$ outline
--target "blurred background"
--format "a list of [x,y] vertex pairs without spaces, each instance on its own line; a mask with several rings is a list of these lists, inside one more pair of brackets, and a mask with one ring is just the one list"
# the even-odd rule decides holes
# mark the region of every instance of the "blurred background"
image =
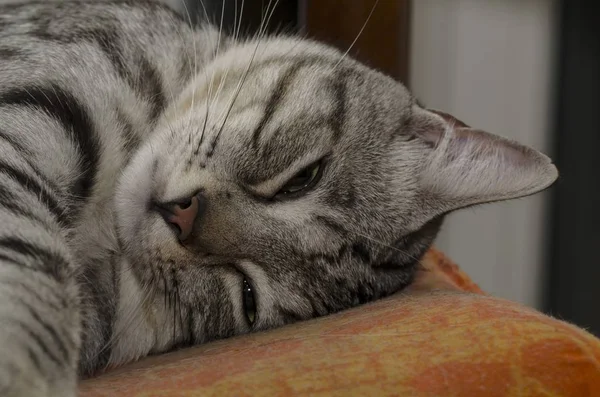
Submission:
[[[561,176],[557,184],[542,194],[514,201],[465,210],[449,216],[436,245],[456,261],[486,292],[531,306],[600,334],[600,262],[595,255],[596,243],[600,248],[600,157],[594,152],[600,145],[600,6],[590,0],[380,0],[374,8],[376,0],[279,0],[269,24],[269,31],[297,32],[347,50],[364,26],[362,33],[350,51],[353,56],[403,82],[427,106],[444,110],[473,126],[520,141],[550,155],[557,163]],[[207,13],[212,21],[221,21],[221,12],[226,30],[231,30],[244,2],[242,31],[254,33],[260,24],[269,0],[164,0],[194,23],[199,23]]]

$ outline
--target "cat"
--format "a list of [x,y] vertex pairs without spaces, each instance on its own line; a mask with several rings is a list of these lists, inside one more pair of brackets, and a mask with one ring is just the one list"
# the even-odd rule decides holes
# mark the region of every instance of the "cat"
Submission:
[[173,349],[322,316],[396,293],[410,284],[446,213],[469,206],[530,195],[549,187],[558,176],[550,158],[525,146],[468,126],[450,115],[422,107],[403,85],[332,48],[301,37],[260,34],[243,41],[206,22],[194,28],[186,19],[155,1],[106,0],[88,2],[68,1],[51,4],[42,1],[0,8],[0,396],[74,396],[78,379],[108,366],[114,366]]

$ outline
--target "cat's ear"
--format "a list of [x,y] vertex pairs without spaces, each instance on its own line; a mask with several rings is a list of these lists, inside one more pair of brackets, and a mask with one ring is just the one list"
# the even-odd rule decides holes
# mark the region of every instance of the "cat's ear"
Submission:
[[420,189],[437,202],[436,210],[442,212],[481,203],[523,197],[540,191],[551,185],[558,177],[557,169],[548,157],[533,149],[501,137],[469,127],[452,116],[442,112],[417,108],[414,114],[413,133],[433,148],[426,157],[420,176]]

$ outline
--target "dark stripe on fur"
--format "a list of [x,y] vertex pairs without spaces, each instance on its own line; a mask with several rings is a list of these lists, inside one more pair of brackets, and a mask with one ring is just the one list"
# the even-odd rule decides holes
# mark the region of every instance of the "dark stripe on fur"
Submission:
[[27,354],[30,360],[34,365],[35,366],[37,371],[40,372],[42,371],[42,365],[40,360],[35,353],[31,348],[31,346],[27,346],[26,348]]
[[[289,136],[299,136],[305,131],[316,131],[323,128],[327,128],[330,124],[327,115],[322,116],[318,115],[301,115],[292,120],[286,121],[285,125],[278,127],[271,133],[268,141],[262,143],[261,156],[264,162],[269,162],[278,157],[278,152],[281,152],[281,148],[289,138]],[[255,184],[260,183],[270,178],[263,179],[249,179],[250,184]]]
[[61,362],[59,357],[58,357],[50,350],[46,344],[39,335],[31,330],[27,325],[16,319],[15,318],[14,323],[20,327],[22,331],[26,333],[30,342],[34,342],[40,349],[46,358],[50,359],[58,368],[64,366],[64,362]]
[[328,253],[316,252],[303,252],[293,248],[293,255],[302,258],[305,262],[310,263],[322,261],[328,264],[332,264],[337,262],[349,252],[350,248],[349,244],[342,244],[339,248],[337,253],[332,254]]
[[274,115],[280,103],[285,96],[288,88],[293,82],[298,72],[304,64],[303,62],[299,62],[292,65],[279,79],[268,101],[262,118],[253,132],[252,137],[252,144],[255,149],[259,146],[260,135],[266,126],[270,121]]
[[346,87],[347,73],[345,69],[341,69],[335,74],[335,78],[332,84],[332,88],[334,95],[335,110],[331,116],[330,121],[331,127],[333,131],[333,135],[334,143],[338,141],[342,134],[344,122],[346,115],[346,107],[347,109],[346,100]]
[[[337,183],[337,186],[329,186],[326,192],[325,201],[331,206],[335,208],[341,207],[348,211],[353,211],[356,206],[358,198],[356,192],[356,187],[351,182],[351,180],[342,180]],[[343,157],[343,154],[339,155]]]
[[126,63],[123,55],[123,51],[119,45],[120,37],[113,31],[108,29],[90,32],[89,37],[93,37],[121,79],[148,101],[151,105],[150,116],[150,120],[155,121],[164,109],[167,101],[162,89],[162,85],[159,72],[149,61],[146,57],[140,56],[136,63],[139,69],[136,77]]
[[310,318],[314,318],[319,317],[325,314],[322,310],[321,311],[311,295],[308,293],[308,289],[304,289],[305,293],[305,297],[306,301],[310,304],[311,310]]
[[304,320],[304,319],[300,314],[293,311],[294,310],[289,310],[285,308],[280,305],[276,305],[277,310],[283,318],[285,324],[289,324],[297,322]]
[[90,196],[93,186],[98,166],[99,156],[99,144],[89,115],[83,105],[69,93],[56,85],[52,85],[48,87],[42,87],[32,86],[14,89],[0,95],[0,104],[33,107],[43,111],[61,123],[79,149],[81,156],[81,175],[75,183],[71,192],[76,198],[84,200]]
[[59,190],[55,184],[49,180],[46,176],[42,174],[37,166],[33,163],[32,159],[34,155],[29,148],[24,145],[16,136],[0,130],[0,140],[4,140],[8,144],[12,146],[15,151],[21,155],[20,159],[25,162],[41,181],[45,184],[55,193]]
[[166,97],[163,91],[163,87],[160,74],[156,67],[154,67],[146,57],[141,56],[138,62],[139,70],[138,80],[136,86],[137,90],[141,91],[151,105],[150,118],[152,122],[156,121],[163,111],[166,105],[167,101]]
[[330,311],[326,304],[322,298],[318,296],[318,291],[315,291],[310,288],[305,288],[305,297],[311,305],[312,311],[312,317],[319,317],[324,316],[330,313]]
[[9,264],[18,267],[28,267],[27,265],[9,256],[0,253],[0,263]]
[[[43,40],[52,41],[58,44],[73,44],[84,42],[95,43],[111,63],[120,77],[132,83],[132,77],[124,62],[122,51],[118,44],[119,42],[118,29],[115,25],[116,20],[107,14],[102,16],[101,20],[96,21],[97,24],[102,24],[104,28],[83,28],[76,25],[68,25],[59,30],[55,25],[51,30],[51,25],[55,15],[51,9],[42,8],[32,20],[38,27],[33,33],[36,38]],[[63,7],[67,5],[58,3],[56,7]]]
[[332,231],[341,236],[346,236],[348,235],[348,231],[339,223],[330,218],[324,216],[318,215],[316,217],[315,215],[315,220],[324,225]]
[[[42,302],[46,305],[51,309],[57,311],[64,310],[68,306],[66,301],[64,297],[57,294],[55,288],[44,288],[44,295],[50,293],[61,303],[57,304],[53,303],[50,299],[42,297],[37,291],[27,284],[23,282],[12,280],[10,284],[17,289],[25,292],[36,300]],[[37,284],[37,279],[36,282],[36,286],[40,288]]]
[[108,30],[96,30],[89,33],[89,37],[94,38],[103,53],[110,62],[120,78],[129,82],[133,87],[134,83],[130,70],[127,67],[123,58],[122,50],[119,46],[119,37],[114,29]]
[[370,264],[371,260],[371,255],[369,250],[367,246],[359,242],[356,242],[352,244],[351,251],[352,256],[357,259],[366,264]]
[[13,214],[40,224],[46,226],[46,224],[44,220],[32,212],[27,208],[18,203],[23,200],[18,200],[16,196],[11,192],[1,185],[0,186],[0,206],[6,210],[12,212]]
[[359,304],[364,304],[373,300],[378,297],[374,290],[373,286],[369,285],[365,282],[358,285],[355,296]]
[[[93,340],[87,341],[88,335],[83,335],[82,347],[86,350],[92,350],[100,349],[95,357],[93,370],[105,366],[108,362],[113,348],[108,344],[113,335],[114,317],[117,304],[115,300],[118,295],[118,289],[113,285],[108,284],[115,279],[115,264],[116,256],[112,256],[108,263],[92,263],[86,266],[81,274],[77,276],[81,287],[83,307],[90,308],[84,313],[83,320],[83,329],[93,329],[95,336]],[[103,273],[104,270],[110,270],[110,274]],[[89,344],[90,348],[86,349]]]
[[25,156],[30,156],[32,155],[30,151],[17,139],[16,140],[15,136],[9,134],[3,131],[0,131],[0,140],[4,141],[13,147],[14,150],[21,154]]
[[[40,273],[47,277],[48,273],[45,270],[37,267],[32,267],[23,260],[17,260],[17,259],[4,254],[0,252],[0,265],[8,265],[16,267],[22,270],[27,270],[36,273]],[[54,295],[59,299],[64,307],[68,306],[66,300],[62,297],[58,295]]]
[[124,147],[126,154],[130,155],[138,148],[141,142],[139,138],[135,133],[133,129],[133,126],[128,116],[121,110],[117,108],[117,120],[121,125],[123,130],[124,140]]
[[[134,63],[137,67],[137,76],[127,63],[121,43],[121,38],[118,33],[118,21],[106,15],[104,22],[105,27],[93,29],[76,29],[57,32],[50,32],[47,20],[42,20],[36,35],[43,39],[56,41],[60,43],[69,43],[88,42],[96,44],[115,70],[118,76],[142,96],[147,99],[151,106],[150,117],[152,121],[156,120],[163,110],[167,101],[162,89],[159,71],[142,54]],[[141,54],[144,49],[140,49]]]
[[193,310],[191,305],[186,305],[187,321],[187,327],[186,344],[191,347],[197,343],[195,335],[195,320],[194,322],[195,317],[198,313]]
[[7,60],[21,57],[23,52],[18,49],[7,47],[0,47],[0,60]]
[[373,266],[376,270],[396,270],[401,269],[405,271],[412,267],[416,269],[416,267],[423,256],[430,247],[438,233],[444,218],[442,215],[430,221],[420,229],[408,235],[401,238],[391,245],[395,248],[389,251],[387,257],[374,261]]
[[[4,237],[0,239],[0,249],[5,251],[7,253],[11,252],[39,260],[38,261],[40,266],[35,268],[40,270],[52,276],[57,280],[61,281],[68,266],[67,260],[58,254],[47,249],[25,241],[17,237]],[[13,262],[20,264],[22,264],[14,259]],[[25,266],[29,268],[31,266]]]
[[58,222],[66,225],[68,222],[63,209],[62,209],[57,200],[48,190],[35,179],[10,165],[5,163],[0,160],[0,172],[10,177],[23,187],[27,191],[28,191],[42,202],[56,218]]
[[[42,327],[45,333],[49,335],[52,340],[53,344],[60,352],[64,361],[65,362],[69,361],[70,355],[69,351],[65,345],[63,340],[59,336],[55,329],[51,326],[38,315],[35,310],[24,301],[22,301],[21,304],[26,307],[30,315],[35,320],[36,324]],[[39,302],[42,304],[44,302]]]

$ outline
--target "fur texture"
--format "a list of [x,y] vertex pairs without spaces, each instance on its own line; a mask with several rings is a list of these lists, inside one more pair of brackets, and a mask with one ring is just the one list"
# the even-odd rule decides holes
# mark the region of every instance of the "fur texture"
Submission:
[[[74,396],[77,376],[179,347],[264,329],[332,313],[397,292],[410,283],[423,253],[430,245],[446,212],[470,205],[531,194],[550,185],[558,174],[548,158],[536,151],[471,128],[445,114],[422,108],[402,85],[318,43],[292,37],[261,37],[245,41],[225,36],[209,24],[193,28],[167,8],[151,1],[47,2],[0,7],[0,324],[0,394],[10,396]],[[188,239],[181,242],[155,206],[201,194],[207,205]],[[296,194],[277,194],[288,181],[311,164],[319,164],[317,182]],[[256,317],[248,314],[247,284],[255,300]]]

